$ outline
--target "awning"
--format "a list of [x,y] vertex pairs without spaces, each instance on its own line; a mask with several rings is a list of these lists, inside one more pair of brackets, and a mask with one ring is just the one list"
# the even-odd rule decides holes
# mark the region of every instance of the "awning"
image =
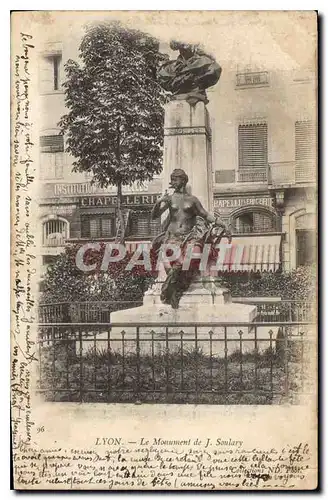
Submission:
[[[221,260],[223,257],[223,263],[217,265],[219,271],[275,271],[279,269],[280,263],[280,256],[281,234],[263,236],[259,235],[253,236],[233,237],[232,243],[230,248],[222,249]],[[150,240],[145,241],[126,241],[125,244],[129,252],[134,252],[140,244],[151,246]],[[223,244],[227,240],[222,240]]]
[[236,235],[232,240],[232,247],[225,250],[223,263],[217,267],[222,271],[277,271],[280,265],[280,256],[281,234],[274,234],[276,235],[237,237]]
[[97,207],[91,208],[87,207],[89,208],[81,208],[80,211],[81,215],[96,215],[111,214],[115,214],[115,208],[113,207]]

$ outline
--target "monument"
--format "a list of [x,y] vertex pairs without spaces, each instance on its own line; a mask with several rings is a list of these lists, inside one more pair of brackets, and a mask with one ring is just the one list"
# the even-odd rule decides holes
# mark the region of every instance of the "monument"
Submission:
[[[211,331],[220,338],[228,332],[217,323],[248,323],[254,320],[256,315],[256,306],[232,303],[228,289],[217,287],[215,276],[207,269],[200,269],[200,265],[184,268],[183,262],[190,252],[194,255],[201,254],[206,244],[213,248],[225,238],[227,243],[231,242],[231,236],[225,225],[217,214],[212,214],[213,194],[211,135],[209,115],[206,106],[207,102],[206,89],[219,81],[221,69],[212,56],[206,54],[196,46],[174,42],[170,43],[173,50],[179,50],[180,54],[176,60],[167,62],[159,69],[158,78],[164,89],[171,93],[170,100],[165,109],[163,175],[163,197],[153,206],[152,218],[162,217],[164,231],[153,241],[153,249],[159,253],[163,245],[177,246],[180,250],[180,255],[175,261],[161,267],[157,281],[145,294],[142,306],[112,313],[110,322],[135,325],[147,323],[151,325],[138,328],[142,335],[155,335],[160,339],[164,334],[175,335],[182,330],[186,337],[195,335],[194,325],[199,325],[199,333]],[[135,326],[124,328],[126,338],[132,338],[135,333]],[[229,336],[238,339],[238,326],[229,328]],[[115,338],[123,328],[114,327]],[[187,323],[192,326],[181,328],[178,323]],[[213,324],[213,327],[200,327],[202,323]],[[221,353],[224,345],[219,341],[218,349]],[[166,193],[169,188],[174,189],[172,194]],[[164,346],[159,342],[158,349]],[[170,326],[168,330],[163,324]],[[204,344],[205,351],[209,348]]]

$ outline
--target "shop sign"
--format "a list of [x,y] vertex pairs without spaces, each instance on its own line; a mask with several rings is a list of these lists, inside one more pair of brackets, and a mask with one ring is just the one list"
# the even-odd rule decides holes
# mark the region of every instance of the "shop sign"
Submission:
[[268,207],[273,207],[273,199],[270,197],[257,197],[243,197],[221,198],[214,198],[214,207],[220,209],[233,209],[246,206],[257,205]]
[[[80,202],[81,207],[92,207],[111,206],[115,206],[117,203],[117,196],[94,196],[90,197],[81,197]],[[155,195],[123,195],[122,200],[122,205],[128,206],[131,205],[154,205],[161,196],[160,194]]]

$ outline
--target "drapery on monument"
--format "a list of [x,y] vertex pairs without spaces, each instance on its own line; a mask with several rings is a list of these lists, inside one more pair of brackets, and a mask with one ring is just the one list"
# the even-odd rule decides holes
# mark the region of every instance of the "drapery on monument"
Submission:
[[162,244],[170,244],[180,247],[181,253],[179,257],[165,269],[167,276],[161,290],[161,302],[171,305],[174,310],[178,308],[180,299],[187,290],[192,282],[201,275],[197,265],[183,270],[183,263],[188,246],[192,248],[193,253],[201,253],[205,243],[211,244],[213,249],[225,235],[231,242],[231,235],[225,225],[219,218],[212,215],[205,210],[197,197],[187,193],[186,186],[189,176],[181,169],[176,169],[172,171],[170,187],[174,189],[172,196],[165,193],[163,197],[157,201],[152,210],[152,219],[159,217],[168,209],[169,213],[165,226],[165,231],[153,240],[153,249],[159,253]]
[[205,89],[214,85],[218,82],[222,69],[212,56],[203,52],[200,48],[195,45],[187,44],[175,41],[171,41],[170,46],[171,50],[179,50],[180,54],[176,60],[165,62],[158,71],[158,77],[160,85],[167,91],[172,93],[171,99],[186,99],[191,105],[195,105],[198,101],[202,101],[206,104],[208,101],[206,95]]

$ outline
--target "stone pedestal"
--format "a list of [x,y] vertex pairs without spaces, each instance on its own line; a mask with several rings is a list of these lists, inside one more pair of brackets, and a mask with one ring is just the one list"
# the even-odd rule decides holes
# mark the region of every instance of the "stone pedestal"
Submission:
[[[138,327],[140,339],[140,353],[145,354],[155,354],[164,353],[166,346],[165,341],[169,338],[169,349],[171,353],[178,350],[191,351],[197,348],[207,355],[224,356],[226,348],[229,355],[240,348],[240,330],[244,340],[248,337],[255,337],[251,327],[237,325],[254,321],[257,311],[255,306],[249,305],[232,303],[228,289],[218,289],[214,290],[206,289],[202,283],[197,282],[192,284],[188,291],[181,299],[179,309],[174,309],[169,305],[162,304],[160,300],[160,283],[155,284],[154,288],[145,294],[143,305],[132,309],[111,313],[111,323],[123,325],[112,327],[112,338],[119,339],[113,343],[113,349],[121,350],[122,331],[129,351],[135,352],[136,327]],[[254,348],[254,342],[243,342],[242,352],[251,352]],[[219,323],[234,323],[234,325],[225,326],[217,325]]]
[[183,169],[187,174],[189,178],[187,189],[200,200],[205,209],[212,212],[213,206],[212,154],[211,145],[211,132],[208,112],[204,102],[199,102],[194,106],[190,106],[185,100],[177,100],[167,103],[165,110],[164,139],[163,178],[163,189],[165,190],[169,185],[171,172],[177,168]]

